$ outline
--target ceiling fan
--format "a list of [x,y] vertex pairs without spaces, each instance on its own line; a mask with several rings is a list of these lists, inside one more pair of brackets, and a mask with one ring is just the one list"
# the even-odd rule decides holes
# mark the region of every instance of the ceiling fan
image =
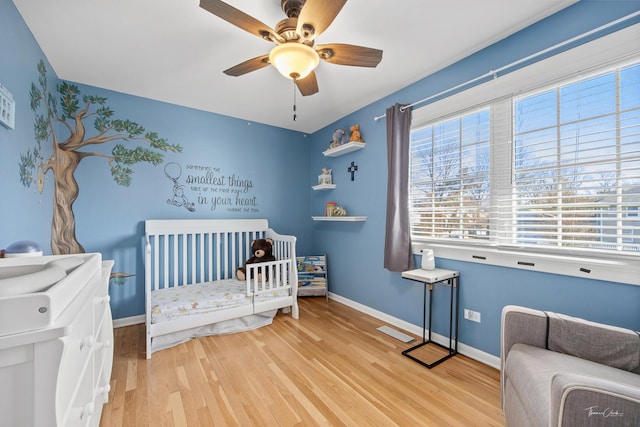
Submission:
[[314,70],[321,59],[329,63],[340,65],[368,67],[376,67],[382,58],[382,50],[347,44],[329,44],[314,46],[315,38],[324,32],[333,21],[348,0],[281,0],[281,7],[287,17],[276,24],[275,30],[249,15],[222,1],[216,0],[200,0],[200,7],[238,27],[265,40],[276,43],[269,54],[250,59],[224,71],[225,75],[240,76],[273,64],[283,76],[293,80],[303,96],[312,95],[319,91],[316,76]]

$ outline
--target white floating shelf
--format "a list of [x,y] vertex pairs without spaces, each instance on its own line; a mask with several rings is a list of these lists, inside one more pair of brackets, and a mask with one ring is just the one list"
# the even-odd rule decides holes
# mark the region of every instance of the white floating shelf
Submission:
[[321,185],[316,185],[312,187],[314,191],[315,190],[326,190],[335,189],[337,185],[333,184],[319,184]]
[[366,216],[312,216],[313,221],[332,221],[347,222],[366,221],[368,217]]
[[324,156],[333,157],[342,155],[361,149],[365,148],[365,142],[350,142],[339,146],[335,148],[329,149],[323,152]]

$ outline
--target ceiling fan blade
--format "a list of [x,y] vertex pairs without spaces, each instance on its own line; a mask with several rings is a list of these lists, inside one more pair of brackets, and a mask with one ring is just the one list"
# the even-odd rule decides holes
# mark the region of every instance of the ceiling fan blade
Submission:
[[326,30],[336,17],[345,4],[347,0],[306,0],[299,14],[297,24],[297,33],[305,40],[311,41]]
[[239,64],[224,71],[224,73],[230,76],[240,76],[245,74],[265,67],[270,65],[269,54],[250,59]]
[[302,79],[296,80],[295,82],[298,88],[303,96],[313,95],[319,91],[316,77],[315,72],[312,71],[308,76]]
[[383,51],[376,49],[346,44],[327,44],[317,46],[316,49],[321,59],[332,64],[353,66],[370,67],[375,67],[381,62]]
[[280,43],[284,41],[275,31],[265,24],[249,15],[239,10],[228,4],[218,0],[200,0],[200,7],[206,10],[224,20],[250,33],[269,41],[273,41],[278,40]]

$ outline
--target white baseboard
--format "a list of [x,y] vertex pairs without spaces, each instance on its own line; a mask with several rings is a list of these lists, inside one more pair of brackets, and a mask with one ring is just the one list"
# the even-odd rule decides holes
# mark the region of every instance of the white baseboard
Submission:
[[[418,336],[422,336],[422,327],[410,323],[356,302],[333,293],[329,292],[329,298],[380,320],[408,332]],[[468,357],[478,361],[499,370],[500,368],[500,358],[472,347],[460,342],[458,344],[458,352]],[[432,331],[432,340],[437,343],[445,346],[449,346],[449,338],[436,333]]]
[[138,316],[133,316],[124,318],[114,319],[113,322],[113,328],[117,328],[134,325],[138,324],[145,323],[146,317],[145,315],[136,315]]

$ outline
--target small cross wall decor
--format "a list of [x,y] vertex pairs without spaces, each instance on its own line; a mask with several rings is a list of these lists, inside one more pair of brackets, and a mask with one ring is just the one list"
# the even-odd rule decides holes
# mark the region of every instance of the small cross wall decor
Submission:
[[354,181],[354,175],[357,170],[358,170],[358,167],[352,160],[351,164],[348,169],[348,172],[351,173],[351,181]]

